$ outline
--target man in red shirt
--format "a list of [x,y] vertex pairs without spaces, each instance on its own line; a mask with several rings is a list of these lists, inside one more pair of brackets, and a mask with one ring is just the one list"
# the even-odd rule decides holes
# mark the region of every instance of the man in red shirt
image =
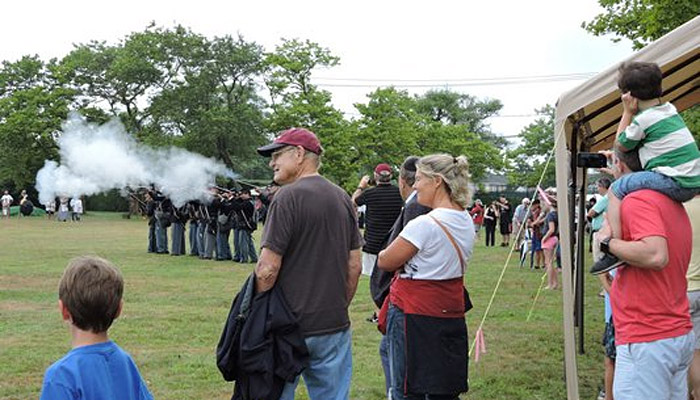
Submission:
[[[649,190],[641,190],[624,197],[621,207],[622,239],[603,239],[600,250],[613,254],[626,263],[618,272],[612,284],[611,299],[615,330],[617,356],[613,391],[615,400],[634,399],[687,399],[687,371],[691,361],[695,342],[689,315],[689,305],[686,294],[687,284],[685,276],[689,264],[692,247],[692,231],[689,219],[682,204],[674,201],[661,193]],[[615,151],[614,171],[616,178],[637,169],[638,163],[637,155]]]

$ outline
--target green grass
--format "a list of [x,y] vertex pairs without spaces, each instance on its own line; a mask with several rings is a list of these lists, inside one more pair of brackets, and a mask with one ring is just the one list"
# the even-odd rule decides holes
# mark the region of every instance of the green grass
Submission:
[[[69,334],[57,310],[57,284],[67,261],[76,255],[94,254],[107,258],[120,267],[126,280],[124,312],[110,330],[111,338],[132,354],[156,399],[230,399],[233,384],[223,381],[215,365],[214,351],[232,299],[254,266],[227,262],[202,261],[190,256],[178,257],[146,254],[147,223],[139,219],[125,220],[119,214],[91,213],[80,223],[59,223],[36,217],[0,221],[0,390],[0,399],[34,399],[38,397],[44,370],[71,348]],[[565,399],[561,291],[541,293],[530,321],[525,321],[541,281],[542,273],[517,268],[517,257],[513,257],[484,328],[487,350],[478,364],[470,360],[470,391],[463,399]],[[362,277],[356,297],[351,306],[354,369],[351,399],[383,399],[384,383],[377,349],[380,338],[375,326],[364,320],[373,310],[366,277]],[[593,399],[602,381],[603,368],[602,351],[599,341],[603,328],[603,301],[596,296],[599,288],[596,279],[586,276],[586,354],[578,356],[580,394],[583,399]],[[505,248],[486,248],[479,242],[468,266],[466,281],[475,307],[467,316],[471,342],[508,255]],[[301,384],[297,398],[307,399]]]

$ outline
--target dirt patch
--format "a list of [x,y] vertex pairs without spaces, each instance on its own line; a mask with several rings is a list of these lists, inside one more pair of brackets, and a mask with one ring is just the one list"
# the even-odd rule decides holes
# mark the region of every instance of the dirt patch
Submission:
[[58,282],[53,279],[41,276],[31,276],[9,275],[0,275],[0,291],[11,290],[24,290],[32,288],[40,289],[43,291],[47,289],[57,290],[57,284]]
[[17,312],[40,311],[44,311],[49,310],[53,307],[45,303],[25,302],[8,300],[0,302],[0,311],[5,312]]

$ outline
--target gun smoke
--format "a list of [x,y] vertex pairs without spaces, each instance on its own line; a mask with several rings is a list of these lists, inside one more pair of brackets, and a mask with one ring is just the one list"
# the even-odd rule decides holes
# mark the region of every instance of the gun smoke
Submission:
[[208,188],[215,183],[216,176],[236,176],[222,164],[212,159],[178,148],[154,149],[136,142],[126,131],[123,125],[115,119],[102,125],[88,123],[76,113],[72,113],[62,127],[62,133],[58,141],[61,164],[51,160],[46,160],[42,169],[37,173],[36,182],[40,203],[46,204],[58,197],[74,197],[101,193],[114,189],[121,189],[124,194],[127,188],[135,188],[154,185],[178,207],[189,201],[198,199],[208,201]]

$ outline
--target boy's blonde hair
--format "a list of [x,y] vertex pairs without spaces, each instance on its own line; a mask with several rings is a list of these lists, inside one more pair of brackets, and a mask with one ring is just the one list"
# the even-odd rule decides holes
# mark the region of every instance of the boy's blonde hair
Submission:
[[106,260],[95,256],[81,256],[70,261],[59,283],[59,298],[72,316],[72,323],[81,330],[97,333],[106,332],[118,314],[122,298],[124,283],[120,272],[113,264]]
[[461,207],[466,208],[470,202],[471,196],[468,185],[470,176],[468,162],[466,157],[462,155],[456,157],[446,154],[436,154],[423,157],[418,160],[416,164],[417,171],[429,177],[441,177],[450,196],[451,200],[460,205]]

